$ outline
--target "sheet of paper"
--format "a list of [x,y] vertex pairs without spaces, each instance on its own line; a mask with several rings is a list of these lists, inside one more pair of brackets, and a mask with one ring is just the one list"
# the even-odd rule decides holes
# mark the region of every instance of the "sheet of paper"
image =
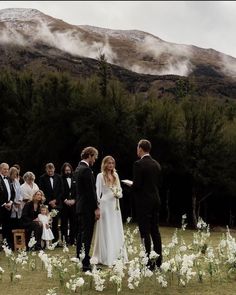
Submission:
[[129,186],[132,186],[133,182],[133,181],[126,179],[125,180],[121,180],[121,182],[122,182]]

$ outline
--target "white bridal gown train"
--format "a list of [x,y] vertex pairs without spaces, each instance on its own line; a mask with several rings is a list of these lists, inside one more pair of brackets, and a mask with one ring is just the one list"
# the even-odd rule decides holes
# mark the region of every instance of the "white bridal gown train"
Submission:
[[[111,266],[118,258],[123,260],[123,262],[128,262],[127,252],[125,245],[122,219],[121,215],[120,206],[118,211],[116,208],[116,199],[111,189],[105,183],[102,173],[98,173],[96,181],[97,194],[100,204],[100,219],[96,222],[95,237],[94,244],[93,257],[97,259],[100,264]],[[122,197],[122,192],[118,175],[116,174],[118,181],[117,186],[113,189],[119,189],[120,193],[120,197]]]

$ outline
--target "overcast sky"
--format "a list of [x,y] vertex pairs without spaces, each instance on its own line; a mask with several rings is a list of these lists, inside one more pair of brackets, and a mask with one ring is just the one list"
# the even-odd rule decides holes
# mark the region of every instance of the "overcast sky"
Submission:
[[102,1],[0,1],[0,9],[9,8],[35,8],[44,13],[74,25],[89,25],[106,28],[127,30],[132,29],[136,29],[150,33],[166,41],[181,44],[195,45],[204,48],[211,48],[236,57],[236,1],[169,1]]

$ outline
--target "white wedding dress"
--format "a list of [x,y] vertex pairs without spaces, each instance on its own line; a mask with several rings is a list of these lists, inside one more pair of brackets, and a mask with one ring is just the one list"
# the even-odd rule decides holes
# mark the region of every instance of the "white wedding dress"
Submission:
[[[114,261],[121,258],[124,262],[128,262],[127,252],[125,245],[122,219],[121,215],[121,211],[116,209],[116,199],[111,189],[105,183],[102,173],[98,173],[96,181],[96,185],[98,200],[100,204],[100,219],[96,223],[95,235],[94,244],[93,257],[97,259],[98,263],[109,266],[113,265]],[[113,189],[119,189],[120,195],[119,197],[122,197],[122,191],[118,175],[116,174],[118,181],[117,186]]]

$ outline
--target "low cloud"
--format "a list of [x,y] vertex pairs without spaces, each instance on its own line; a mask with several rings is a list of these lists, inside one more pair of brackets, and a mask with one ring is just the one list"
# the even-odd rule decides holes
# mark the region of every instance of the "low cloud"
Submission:
[[[101,53],[105,54],[108,62],[113,64],[113,60],[116,59],[116,54],[112,50],[107,39],[104,40],[104,42],[92,42],[91,44],[83,41],[81,41],[80,33],[76,30],[68,30],[64,32],[56,31],[52,32],[46,22],[38,21],[38,25],[37,25],[33,34],[28,33],[31,37],[25,37],[21,34],[17,32],[13,27],[8,27],[0,32],[0,43],[9,43],[18,44],[23,46],[30,45],[35,42],[41,41],[51,46],[76,56],[90,57],[91,58],[97,59]],[[25,29],[23,33],[27,33]]]
[[228,76],[230,76],[232,78],[236,79],[236,58],[230,57],[232,56],[222,55],[222,60],[221,58],[222,63],[222,67],[221,68],[224,73]]
[[132,66],[132,70],[141,73],[160,75],[172,74],[184,76],[188,76],[191,71],[192,71],[193,67],[192,63],[190,62],[190,58],[192,55],[191,49],[185,45],[179,45],[165,42],[157,38],[151,36],[147,36],[142,43],[137,45],[137,51],[144,54],[148,55],[158,61],[158,59],[164,59],[164,63],[160,66],[158,64],[158,69],[151,69],[144,66],[136,65]]

